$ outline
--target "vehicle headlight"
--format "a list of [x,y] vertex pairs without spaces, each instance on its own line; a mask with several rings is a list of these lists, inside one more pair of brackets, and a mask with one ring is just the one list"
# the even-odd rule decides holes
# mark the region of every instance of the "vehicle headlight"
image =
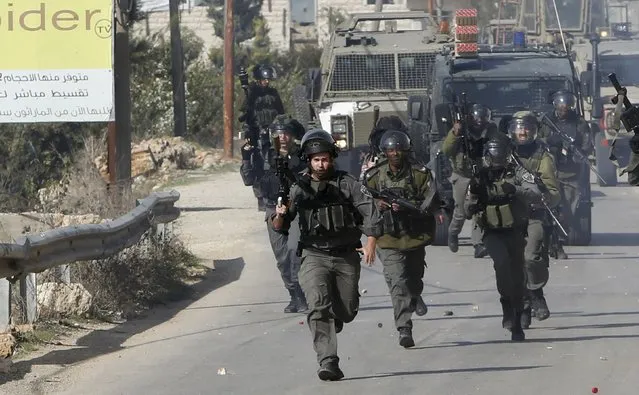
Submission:
[[336,142],[337,146],[342,150],[345,150],[349,148],[349,117],[345,115],[339,115],[335,116],[331,116],[331,129],[330,131],[332,136]]

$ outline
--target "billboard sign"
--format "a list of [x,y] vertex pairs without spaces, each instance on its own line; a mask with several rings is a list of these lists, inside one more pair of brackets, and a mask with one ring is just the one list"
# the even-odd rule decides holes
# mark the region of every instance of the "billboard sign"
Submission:
[[0,0],[0,54],[0,123],[71,122],[109,122],[113,106],[113,63],[112,59],[113,31],[113,11],[112,0]]

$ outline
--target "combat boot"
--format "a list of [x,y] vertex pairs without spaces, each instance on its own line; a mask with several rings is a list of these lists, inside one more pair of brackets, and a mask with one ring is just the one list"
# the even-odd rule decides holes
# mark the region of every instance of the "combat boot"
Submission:
[[521,325],[522,315],[523,311],[516,311],[518,312],[514,312],[514,314],[513,327],[510,329],[511,333],[511,340],[514,341],[524,341],[525,339],[525,334],[523,329]]
[[455,253],[458,252],[459,245],[459,241],[458,236],[459,235],[453,234],[449,232],[448,239],[448,246],[451,252]]
[[289,293],[291,298],[289,304],[284,308],[284,312],[287,313],[297,313],[298,311],[298,305],[297,294],[295,290],[293,289],[289,289]]
[[550,312],[547,303],[543,294],[543,288],[540,289],[533,291],[532,300],[532,305],[535,312],[535,316],[537,320],[542,321],[550,317]]
[[563,260],[568,259],[568,257],[566,253],[563,248],[563,246],[560,242],[556,247],[556,259]]
[[483,258],[487,256],[488,256],[488,252],[484,244],[478,244],[474,246],[474,257],[477,258]]
[[259,198],[258,201],[258,212],[264,212],[266,211],[266,207],[264,202],[263,199]]
[[521,327],[524,329],[529,329],[531,323],[532,315],[532,310],[530,306],[526,306],[522,312],[521,317]]
[[514,322],[514,312],[510,303],[506,298],[500,298],[500,302],[502,306],[503,315],[502,320],[502,328],[509,330],[514,326],[513,320]]
[[297,284],[296,289],[297,312],[302,313],[304,313],[308,311],[308,305],[303,292],[299,284]]
[[344,377],[344,373],[340,369],[337,361],[329,361],[321,364],[320,368],[318,371],[318,376],[320,380],[325,381],[336,381],[341,379]]
[[428,308],[423,299],[421,295],[413,299],[415,302],[415,310],[416,315],[420,316],[424,316],[428,312]]
[[403,328],[398,328],[399,334],[399,345],[405,348],[409,348],[415,346],[414,340],[412,336],[412,332],[411,328],[405,327],[401,327]]
[[344,322],[341,320],[337,318],[334,318],[334,322],[335,330],[336,334],[338,334],[342,331],[344,326]]

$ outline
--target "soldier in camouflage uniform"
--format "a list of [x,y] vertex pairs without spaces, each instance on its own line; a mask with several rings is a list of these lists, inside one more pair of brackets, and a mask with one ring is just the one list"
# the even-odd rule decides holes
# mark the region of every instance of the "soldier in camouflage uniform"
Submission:
[[[448,232],[448,246],[452,252],[458,252],[458,236],[462,229],[466,218],[463,208],[466,195],[472,175],[472,167],[480,161],[483,153],[483,146],[486,141],[495,135],[500,133],[495,123],[491,122],[491,111],[486,107],[480,104],[474,104],[471,109],[468,131],[461,130],[461,124],[456,123],[443,142],[442,151],[451,161],[453,170],[450,180],[452,185],[455,206]],[[474,257],[479,258],[484,257],[487,253],[482,241],[481,230],[473,223],[472,240],[475,251]],[[471,152],[467,152],[466,146],[470,147]],[[470,140],[465,142],[465,137]]]
[[[540,321],[548,318],[550,314],[544,295],[543,288],[549,280],[549,254],[548,250],[550,237],[554,224],[546,208],[541,204],[532,204],[530,208],[527,231],[527,241],[524,253],[525,262],[526,284],[528,292],[525,299],[525,305],[521,320],[523,329],[529,328],[532,314]],[[544,185],[545,191],[548,197],[547,205],[551,208],[556,207],[560,200],[554,160],[544,145],[536,139],[538,130],[540,126],[536,116],[530,111],[516,112],[509,124],[508,131],[515,146],[515,153],[521,161],[526,171],[539,176]]]
[[[276,79],[276,70],[270,65],[257,65],[254,69],[254,75],[255,81],[250,83],[248,87],[245,100],[240,107],[241,115],[238,120],[244,123],[243,128],[246,142],[242,148],[242,157],[250,160],[254,169],[259,170],[268,170],[269,166],[267,155],[269,145],[268,136],[264,136],[268,131],[269,126],[274,122],[276,117],[285,113],[283,103],[277,90],[269,82]],[[254,194],[258,201],[258,211],[265,211],[265,207],[262,192],[257,184],[253,184]],[[249,136],[257,136],[258,145],[265,145],[253,147]],[[263,175],[258,174],[258,180]]]
[[[547,145],[555,160],[561,198],[560,209],[560,218],[567,231],[573,226],[581,192],[580,181],[584,176],[584,165],[573,157],[572,147],[567,146],[560,137],[553,133],[549,127],[544,125],[540,130],[539,138]],[[576,97],[572,93],[565,91],[558,91],[553,96],[553,105],[556,109],[549,117],[562,132],[575,139],[574,145],[588,156],[594,149],[588,123],[575,112],[576,104]],[[552,248],[551,253],[559,259],[568,259],[562,245],[565,241],[562,235]]]
[[377,200],[378,208],[383,214],[383,222],[384,235],[377,240],[377,252],[383,264],[384,276],[391,295],[394,312],[395,324],[399,334],[399,344],[406,348],[415,346],[412,334],[412,323],[411,316],[413,312],[420,316],[427,314],[427,307],[421,296],[423,289],[423,277],[425,269],[425,246],[431,244],[435,234],[435,219],[432,213],[434,208],[439,208],[439,200],[430,171],[423,166],[410,162],[410,139],[405,133],[389,129],[381,138],[380,149],[384,154],[386,159],[367,171],[364,178],[364,185],[375,192],[389,190],[423,210],[419,211],[409,209],[391,201],[381,199]]
[[497,287],[503,312],[502,326],[510,331],[512,341],[522,341],[526,339],[521,323],[526,291],[526,283],[524,251],[526,244],[525,238],[530,204],[539,203],[543,195],[535,183],[530,183],[519,176],[512,162],[512,148],[510,140],[503,134],[486,142],[482,166],[477,175],[471,182],[465,205],[465,211],[468,217],[476,215],[478,225],[483,229],[483,239],[489,254],[494,263]]
[[[307,300],[310,311],[307,320],[319,364],[318,377],[324,381],[335,381],[344,377],[337,354],[337,334],[341,332],[345,323],[351,322],[357,314],[359,306],[360,251],[363,255],[365,263],[370,265],[374,262],[376,237],[381,236],[380,216],[371,199],[362,192],[362,184],[347,173],[334,169],[334,161],[339,151],[332,136],[325,130],[315,129],[306,133],[301,143],[303,157],[308,160],[309,167],[290,190],[290,204],[276,207],[276,214],[269,220],[276,231],[287,231],[292,221],[298,216],[301,236],[298,251],[301,256],[301,267],[299,273],[299,281]],[[362,248],[360,239],[363,233],[368,236],[367,244]]]

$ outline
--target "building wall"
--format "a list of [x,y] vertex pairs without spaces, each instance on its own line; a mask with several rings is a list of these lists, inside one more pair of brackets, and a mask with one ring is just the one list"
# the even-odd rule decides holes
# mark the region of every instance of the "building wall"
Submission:
[[269,32],[269,37],[272,48],[284,51],[290,50],[291,18],[290,0],[263,0],[261,12],[266,22]]
[[[189,9],[181,9],[181,26],[186,27],[195,32],[204,42],[204,53],[208,54],[210,48],[223,46],[223,39],[215,36],[212,20],[207,17],[208,6],[196,6]],[[157,32],[162,33],[168,41],[169,37],[170,19],[168,11],[154,12],[148,13],[146,20],[138,23],[134,27],[133,34],[142,35],[151,35]]]

